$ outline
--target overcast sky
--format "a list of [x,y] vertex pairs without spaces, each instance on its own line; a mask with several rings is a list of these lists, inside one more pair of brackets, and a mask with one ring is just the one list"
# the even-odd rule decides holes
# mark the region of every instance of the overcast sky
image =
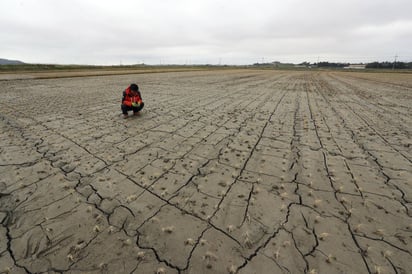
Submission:
[[400,61],[412,61],[412,0],[201,0],[19,0],[0,0],[0,58],[15,59],[31,63],[94,64],[110,65],[143,63],[150,64],[198,64],[202,63],[217,64],[246,64],[275,61],[299,63],[305,61],[363,62],[393,60],[396,53]]

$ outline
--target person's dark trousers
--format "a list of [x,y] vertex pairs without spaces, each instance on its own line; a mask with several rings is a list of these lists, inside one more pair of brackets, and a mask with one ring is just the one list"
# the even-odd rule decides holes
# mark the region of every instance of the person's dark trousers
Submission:
[[126,115],[128,114],[127,112],[132,110],[134,114],[135,113],[136,113],[143,109],[144,105],[143,101],[140,105],[141,106],[135,107],[130,107],[123,104],[121,106],[122,113]]

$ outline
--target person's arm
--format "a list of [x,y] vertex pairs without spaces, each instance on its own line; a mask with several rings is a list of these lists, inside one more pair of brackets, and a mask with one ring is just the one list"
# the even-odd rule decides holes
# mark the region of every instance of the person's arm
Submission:
[[125,90],[123,93],[122,104],[130,107],[132,106],[132,103],[129,96],[127,96]]
[[140,105],[143,101],[142,100],[142,97],[140,91],[138,91],[138,99],[137,101]]

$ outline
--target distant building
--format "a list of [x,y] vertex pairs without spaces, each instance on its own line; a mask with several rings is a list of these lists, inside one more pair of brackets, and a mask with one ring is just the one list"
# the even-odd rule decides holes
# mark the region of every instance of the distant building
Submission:
[[350,64],[349,66],[345,66],[344,69],[364,69],[366,68],[366,64]]

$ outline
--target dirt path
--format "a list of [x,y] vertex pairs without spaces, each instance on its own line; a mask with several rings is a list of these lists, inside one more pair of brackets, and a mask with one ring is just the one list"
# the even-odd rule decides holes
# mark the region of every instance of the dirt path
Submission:
[[[0,81],[0,273],[412,273],[412,116],[411,79],[403,78],[400,86],[389,74],[377,79],[356,74],[317,72],[228,71],[224,72],[211,71],[54,79]],[[124,120],[120,116],[121,89],[136,81],[141,87],[145,108],[140,116]]]

